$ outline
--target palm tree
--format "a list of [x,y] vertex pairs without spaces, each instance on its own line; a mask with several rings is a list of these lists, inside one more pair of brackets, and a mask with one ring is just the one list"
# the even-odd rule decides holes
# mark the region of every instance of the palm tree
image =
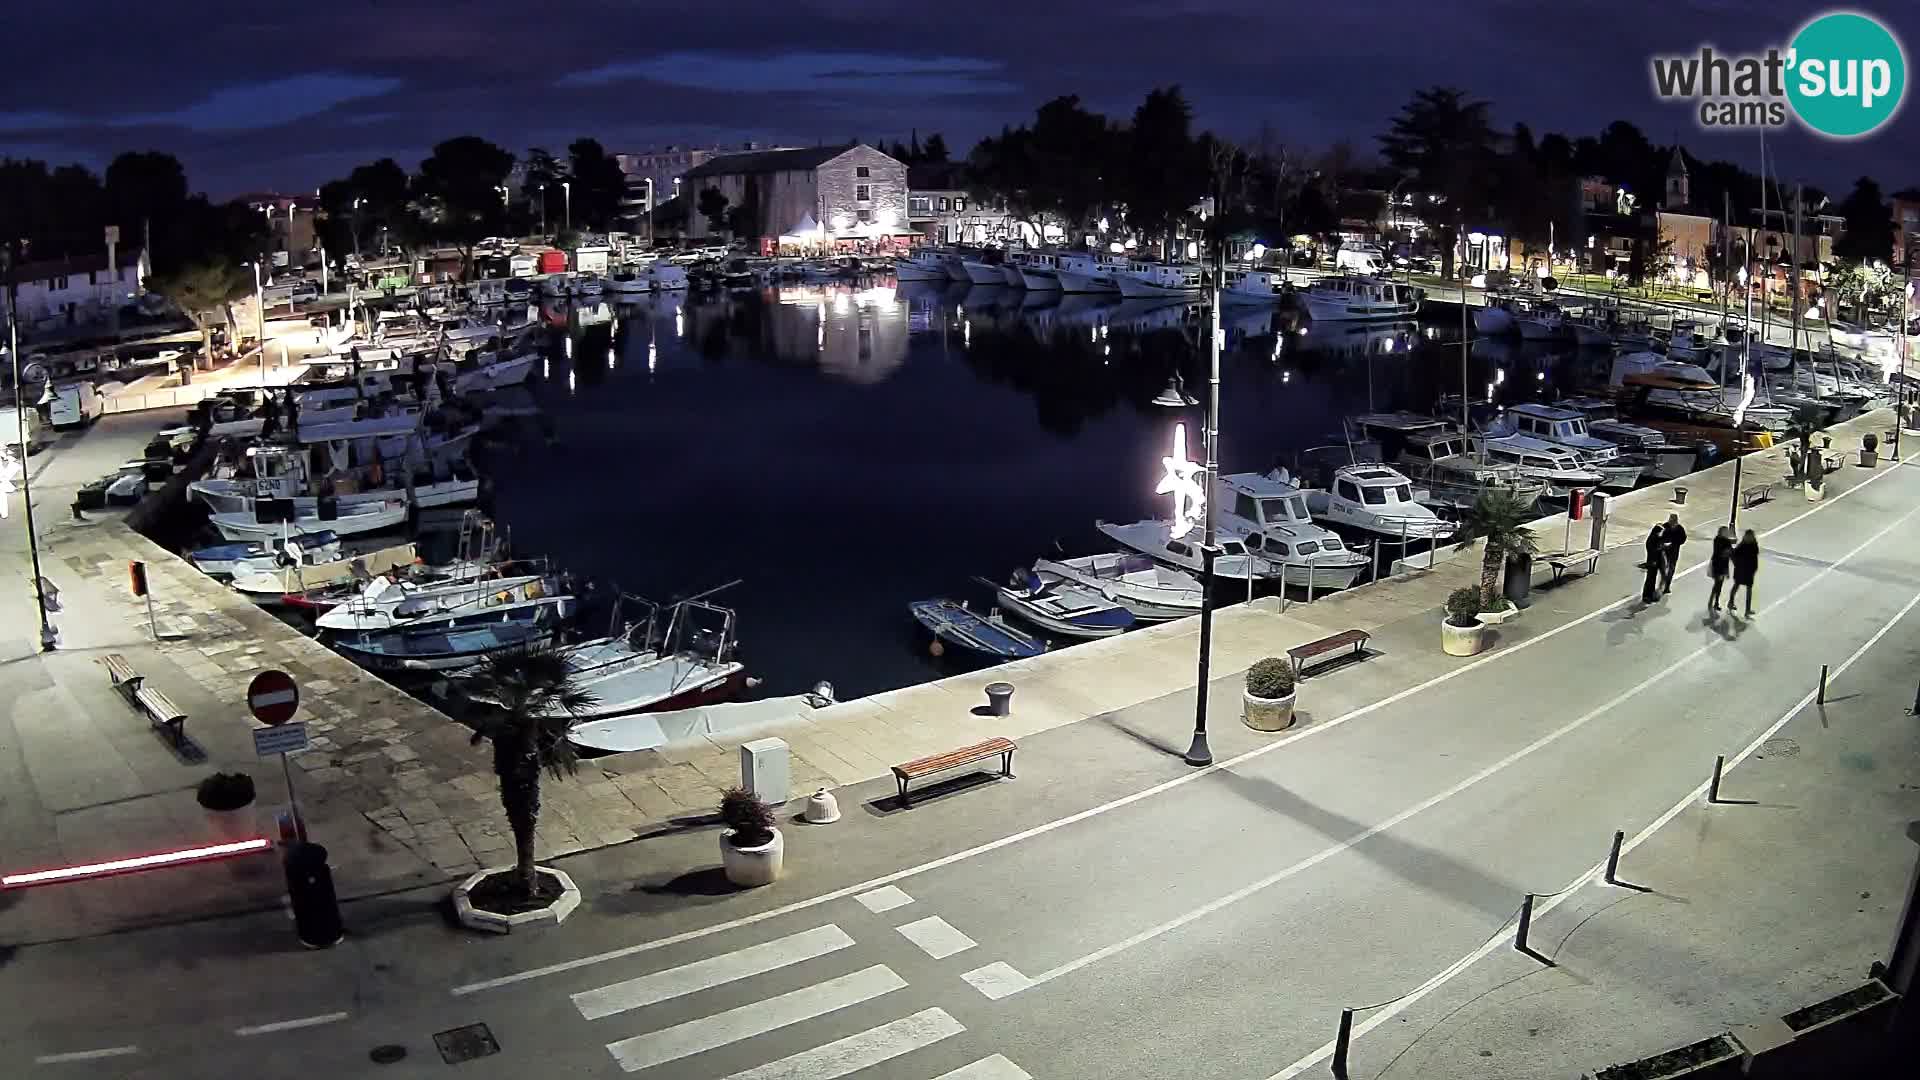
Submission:
[[540,788],[543,771],[557,779],[572,775],[577,767],[576,752],[567,737],[579,714],[597,703],[596,695],[582,688],[561,654],[548,646],[531,650],[491,655],[471,673],[460,677],[469,696],[494,707],[476,723],[472,743],[490,739],[502,805],[515,839],[516,861],[515,876],[530,900],[536,895],[535,833],[540,807]]
[[1501,588],[1501,575],[1507,558],[1517,555],[1532,555],[1537,549],[1537,542],[1527,525],[1533,518],[1532,506],[1506,491],[1492,490],[1483,492],[1463,516],[1460,533],[1466,543],[1481,539],[1485,544],[1482,568],[1481,590],[1484,603],[1490,607],[1497,603]]

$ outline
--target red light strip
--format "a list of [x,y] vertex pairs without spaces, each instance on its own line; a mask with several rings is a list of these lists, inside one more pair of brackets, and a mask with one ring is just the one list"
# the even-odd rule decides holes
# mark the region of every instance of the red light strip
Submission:
[[270,849],[272,843],[264,838],[253,838],[247,840],[178,850],[128,858],[38,871],[0,875],[0,888],[15,888],[95,877],[231,856]]

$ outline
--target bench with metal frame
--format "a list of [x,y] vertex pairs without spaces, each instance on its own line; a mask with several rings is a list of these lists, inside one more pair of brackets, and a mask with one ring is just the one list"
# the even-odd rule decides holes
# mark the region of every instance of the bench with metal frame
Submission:
[[1001,757],[1001,777],[1012,778],[1011,761],[1017,746],[1014,742],[1003,737],[996,737],[979,743],[893,766],[892,772],[898,784],[901,807],[909,807],[908,784],[910,780],[996,757]]
[[1742,509],[1750,509],[1762,503],[1768,502],[1774,497],[1776,484],[1771,483],[1765,483],[1748,486],[1741,490]]
[[1370,639],[1370,632],[1358,629],[1351,629],[1291,648],[1287,652],[1293,666],[1296,678],[1301,677],[1308,662],[1348,646],[1353,646],[1355,658],[1363,655]]
[[146,685],[144,676],[134,670],[128,660],[121,654],[108,654],[104,660],[112,684],[131,705],[147,715],[153,727],[165,730],[171,742],[177,747],[184,744],[184,724],[188,716],[160,690]]
[[1572,551],[1548,553],[1541,558],[1551,570],[1553,584],[1559,584],[1565,575],[1577,568],[1584,567],[1581,571],[1583,576],[1591,575],[1596,571],[1598,562],[1603,554],[1600,550],[1591,548]]

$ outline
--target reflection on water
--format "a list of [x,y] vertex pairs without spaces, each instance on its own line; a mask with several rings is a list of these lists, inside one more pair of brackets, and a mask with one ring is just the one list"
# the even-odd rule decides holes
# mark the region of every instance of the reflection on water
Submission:
[[[1198,304],[877,281],[693,294],[676,292],[543,307],[537,315],[556,330],[532,392],[551,415],[552,443],[520,446],[491,460],[499,512],[523,554],[547,554],[577,573],[664,600],[741,578],[721,599],[739,609],[747,659],[770,693],[798,692],[825,677],[846,693],[867,693],[947,673],[919,647],[905,604],[938,595],[984,601],[973,575],[995,579],[1040,555],[1106,550],[1094,524],[1165,513],[1152,491],[1175,421],[1198,425],[1200,412],[1153,405],[1176,376],[1191,390],[1205,385],[1205,309]],[[1222,313],[1222,462],[1227,471],[1256,470],[1338,438],[1345,414],[1404,407],[1424,412],[1463,384],[1457,320],[1352,326],[1303,323],[1290,310],[1229,306]],[[1549,397],[1581,380],[1573,359],[1518,345],[1477,342],[1464,358],[1471,394],[1509,401]]]

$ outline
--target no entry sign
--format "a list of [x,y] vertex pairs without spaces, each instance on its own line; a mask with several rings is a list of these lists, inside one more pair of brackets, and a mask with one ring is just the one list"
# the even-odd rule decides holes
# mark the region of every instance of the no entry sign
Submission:
[[291,676],[279,670],[266,670],[255,676],[249,684],[247,695],[249,709],[255,718],[268,725],[280,725],[291,719],[297,710],[299,699],[297,685]]

